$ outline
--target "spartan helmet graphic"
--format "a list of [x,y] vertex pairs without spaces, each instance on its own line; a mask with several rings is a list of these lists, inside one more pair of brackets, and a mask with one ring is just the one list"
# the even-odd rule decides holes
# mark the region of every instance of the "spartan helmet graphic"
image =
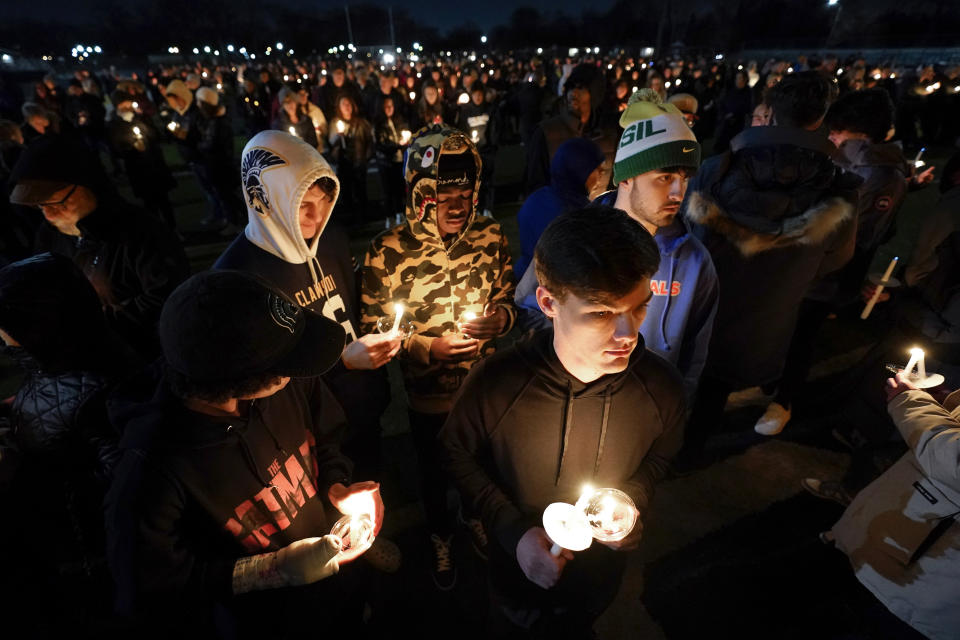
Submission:
[[267,149],[259,148],[253,148],[242,159],[242,176],[243,188],[246,195],[248,206],[254,209],[263,217],[269,217],[271,206],[265,188],[261,180],[261,173],[272,167],[287,164],[284,160]]

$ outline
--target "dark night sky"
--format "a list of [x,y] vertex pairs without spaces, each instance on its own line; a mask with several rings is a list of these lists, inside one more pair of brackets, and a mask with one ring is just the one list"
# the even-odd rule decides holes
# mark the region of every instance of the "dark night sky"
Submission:
[[[545,14],[557,9],[576,17],[587,7],[603,12],[613,4],[613,0],[595,0],[588,2],[581,0],[471,0],[395,0],[389,2],[379,2],[368,0],[370,4],[378,4],[406,9],[410,15],[443,30],[461,25],[470,20],[482,29],[488,29],[508,21],[513,10],[520,6],[535,7]],[[0,0],[4,13],[10,8],[11,18],[23,15],[37,15],[37,10],[63,15],[82,23],[89,15],[89,9],[104,4],[96,0]],[[305,12],[331,9],[352,3],[326,0],[277,0],[277,3],[295,7],[302,7]],[[130,9],[163,0],[128,0],[123,4]],[[250,0],[237,0],[238,10]],[[202,11],[202,2],[196,5]]]

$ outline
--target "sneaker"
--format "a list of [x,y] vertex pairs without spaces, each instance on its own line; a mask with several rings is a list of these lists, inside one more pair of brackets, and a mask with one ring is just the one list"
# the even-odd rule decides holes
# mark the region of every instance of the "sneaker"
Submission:
[[467,529],[470,535],[472,546],[476,554],[483,560],[487,561],[487,550],[488,538],[482,523],[477,517],[465,518],[462,510],[458,512],[458,522]]
[[725,410],[732,410],[750,406],[762,406],[770,402],[774,396],[773,394],[768,394],[760,387],[752,387],[745,389],[733,392],[728,395]]
[[379,537],[374,540],[374,541],[369,549],[362,556],[373,568],[386,573],[393,573],[400,569],[402,559],[402,555],[400,550],[397,545],[388,539]]
[[430,538],[432,543],[433,551],[433,563],[431,567],[431,576],[436,587],[442,591],[450,591],[456,585],[456,569],[454,565],[452,554],[452,535],[442,538],[435,534],[431,534]]
[[754,426],[754,430],[758,433],[762,435],[770,436],[779,434],[784,428],[791,418],[791,411],[780,404],[776,402],[772,402],[761,417]]
[[852,499],[849,493],[845,490],[840,482],[827,480],[826,481],[815,478],[804,478],[801,482],[801,486],[810,493],[820,498],[833,501],[845,507],[851,503]]

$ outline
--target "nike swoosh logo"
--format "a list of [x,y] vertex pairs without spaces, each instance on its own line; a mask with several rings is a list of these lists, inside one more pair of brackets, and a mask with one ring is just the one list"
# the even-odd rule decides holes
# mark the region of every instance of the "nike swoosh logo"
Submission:
[[695,148],[689,148],[691,149],[683,148],[682,147],[682,152],[685,153],[689,153],[695,151]]

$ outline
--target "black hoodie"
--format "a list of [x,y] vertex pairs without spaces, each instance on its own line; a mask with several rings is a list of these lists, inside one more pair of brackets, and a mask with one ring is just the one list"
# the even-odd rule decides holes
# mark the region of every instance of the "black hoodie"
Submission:
[[553,329],[547,329],[477,363],[465,380],[446,423],[439,436],[444,464],[469,507],[481,516],[484,526],[513,558],[519,540],[529,528],[540,525],[544,508],[553,501],[575,503],[585,482],[597,487],[619,488],[631,496],[644,518],[656,483],[665,476],[670,460],[681,446],[684,405],[682,382],[676,370],[660,357],[645,349],[641,340],[631,356],[627,369],[585,384],[572,377],[561,364],[553,347]]
[[292,380],[284,389],[268,397],[250,401],[247,417],[214,417],[189,410],[172,393],[154,369],[149,377],[133,381],[110,399],[110,418],[124,432],[120,444],[123,454],[106,500],[109,560],[118,584],[119,607],[130,612],[138,595],[137,607],[173,605],[174,612],[230,599],[233,564],[240,557],[276,550],[302,538],[328,534],[332,524],[325,513],[326,492],[336,482],[348,483],[352,463],[339,453],[337,439],[344,422],[341,410],[324,384],[317,379]]

